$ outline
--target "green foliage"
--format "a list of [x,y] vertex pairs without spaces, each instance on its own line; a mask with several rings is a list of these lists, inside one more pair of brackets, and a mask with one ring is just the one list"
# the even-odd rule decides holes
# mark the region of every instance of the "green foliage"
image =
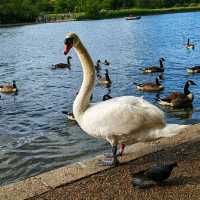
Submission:
[[49,12],[50,10],[50,12],[54,10],[52,9],[54,9],[52,4],[48,2],[50,1],[47,0],[39,0],[38,2],[37,0],[35,6],[37,7],[38,11],[43,12]]
[[90,0],[86,0],[85,7],[85,12],[86,16],[88,16],[90,18],[95,19],[99,17],[100,13],[100,2],[97,0],[98,1]]
[[56,13],[67,12],[65,13],[70,12],[72,12],[74,9],[76,5],[76,1],[75,0],[71,1],[73,0],[63,0],[65,1],[61,0],[57,0],[57,2],[56,0],[54,6],[54,10]]
[[144,8],[152,9],[153,8],[170,8],[176,6],[191,6],[189,5],[195,6],[200,4],[200,0],[0,0],[0,23],[6,23],[25,22],[34,21],[37,16],[41,14],[56,13],[61,13],[66,14],[70,12],[73,13],[85,13],[85,17],[89,18],[93,18],[93,19],[108,15],[113,11],[121,9]]

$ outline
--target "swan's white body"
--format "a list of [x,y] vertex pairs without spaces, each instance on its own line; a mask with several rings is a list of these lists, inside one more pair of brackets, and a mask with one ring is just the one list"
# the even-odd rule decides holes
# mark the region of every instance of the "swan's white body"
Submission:
[[143,98],[131,96],[121,96],[123,97],[118,97],[102,102],[94,104],[89,104],[88,108],[85,110],[84,114],[79,117],[78,122],[81,128],[91,136],[103,138],[109,141],[112,145],[116,145],[119,143],[127,144],[131,144],[143,140],[150,140],[154,138],[152,131],[156,129],[162,129],[165,125],[164,116],[163,112],[156,107],[144,100]]
[[93,104],[89,103],[90,96],[95,83],[95,72],[94,68],[93,63],[87,51],[84,47],[76,34],[70,32],[69,37],[74,37],[76,42],[73,44],[79,57],[83,70],[83,81],[79,92],[74,102],[73,107],[73,112],[76,120],[82,129],[91,136],[106,139],[112,146],[117,145],[121,143],[126,144],[132,144],[139,141],[145,141],[154,140],[161,137],[167,137],[173,135],[177,133],[174,129],[180,130],[183,126],[173,125],[166,126],[165,122],[164,113],[158,108],[140,97],[128,96],[117,97],[106,101]]

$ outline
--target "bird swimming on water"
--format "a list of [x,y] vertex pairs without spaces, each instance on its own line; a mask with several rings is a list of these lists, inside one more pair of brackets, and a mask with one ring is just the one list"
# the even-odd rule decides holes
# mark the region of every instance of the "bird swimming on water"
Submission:
[[102,63],[107,66],[111,66],[111,64],[106,58],[105,61]]
[[195,47],[195,45],[191,43],[190,44],[190,40],[189,37],[186,45],[187,50],[188,49],[194,49]]
[[67,59],[67,63],[60,63],[53,65],[52,64],[52,69],[62,69],[66,68],[71,69],[71,62],[69,61],[73,58],[70,56],[68,56]]
[[190,73],[200,73],[200,65],[197,65],[187,68],[187,72]]
[[155,65],[147,67],[141,70],[145,73],[151,73],[160,72],[164,72],[164,64],[162,63],[166,60],[164,58],[160,58],[159,60],[160,66],[153,66]]
[[13,93],[17,93],[17,89],[16,82],[14,79],[12,84],[8,83],[10,84],[0,85],[0,92],[3,93],[9,94]]
[[139,84],[134,82],[134,85],[135,83],[137,89],[141,91],[148,92],[156,92],[160,91],[164,89],[164,87],[161,83],[160,81],[161,79],[161,75],[157,77],[156,78],[155,82],[139,83]]
[[104,76],[98,75],[97,76],[97,82],[101,85],[110,85],[112,82],[110,78],[108,69],[105,69],[105,75]]
[[189,90],[189,86],[192,85],[197,85],[191,80],[187,80],[184,86],[184,93],[176,92],[172,92],[169,96],[162,98],[160,98],[158,94],[157,99],[157,100],[159,104],[165,106],[169,106],[179,108],[185,108],[192,107],[192,103],[194,98],[194,96]]

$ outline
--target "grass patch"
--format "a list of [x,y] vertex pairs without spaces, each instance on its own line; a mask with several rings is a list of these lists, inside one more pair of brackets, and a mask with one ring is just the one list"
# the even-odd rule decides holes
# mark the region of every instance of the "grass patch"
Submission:
[[[169,8],[151,9],[143,9],[137,8],[129,9],[111,10],[101,10],[98,14],[96,18],[99,19],[114,18],[118,18],[127,16],[130,14],[135,15],[133,16],[142,15],[148,15],[161,14],[172,13],[185,12],[200,11],[200,6],[198,5],[199,6],[185,7],[175,7]],[[80,14],[76,13],[78,14],[74,14],[74,18],[78,20],[88,19],[92,19],[90,17],[83,13]]]

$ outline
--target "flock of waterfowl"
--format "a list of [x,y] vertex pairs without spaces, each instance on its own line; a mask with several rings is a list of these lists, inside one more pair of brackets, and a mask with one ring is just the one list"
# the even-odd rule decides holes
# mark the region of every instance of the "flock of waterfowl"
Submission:
[[[192,93],[189,90],[189,86],[192,85],[196,85],[192,80],[188,80],[185,84],[183,93],[177,92],[170,93],[168,97],[160,98],[158,94],[156,99],[157,101],[160,105],[162,105],[169,106],[179,108],[183,108],[192,107],[192,103],[194,98]],[[156,77],[156,79],[154,83],[139,83],[141,84],[135,83],[138,90],[140,90],[146,92],[158,92],[164,89],[164,85],[161,83],[164,71],[164,66],[163,62],[166,60],[163,58],[159,58],[160,66],[152,66],[142,69],[143,73],[147,74],[148,73],[161,73],[160,75]],[[189,44],[189,40],[188,38],[188,43],[186,46],[186,48],[191,48],[191,45],[194,49],[194,45],[193,44]],[[199,73],[194,70],[198,67],[196,66],[192,68],[188,68],[194,73]]]
[[[88,134],[94,137],[102,138],[108,141],[112,147],[112,157],[108,156],[105,160],[99,162],[100,165],[112,165],[117,166],[119,162],[118,160],[118,156],[122,156],[126,145],[135,143],[155,140],[162,137],[169,137],[179,133],[186,125],[167,124],[165,120],[164,112],[157,107],[141,97],[131,96],[112,97],[110,94],[110,86],[112,83],[109,73],[108,68],[105,69],[105,74],[101,74],[102,64],[109,67],[112,64],[106,60],[102,62],[98,59],[95,66],[88,52],[82,43],[77,34],[73,33],[68,33],[64,41],[64,54],[67,55],[72,47],[74,47],[80,60],[83,71],[83,79],[82,84],[73,104],[73,112],[64,112],[70,120],[75,120],[82,129]],[[158,103],[162,105],[166,105],[174,107],[184,107],[192,105],[193,97],[192,93],[189,90],[189,85],[196,85],[192,80],[188,80],[185,84],[184,93],[175,92],[164,98],[157,97]],[[157,92],[165,89],[161,82],[164,71],[164,58],[159,58],[160,66],[149,66],[141,70],[145,73],[161,73],[156,78],[155,83],[135,83],[138,90],[150,92]],[[96,83],[104,86],[108,89],[108,93],[102,97],[102,101],[95,103],[90,103],[93,89]],[[12,85],[4,85],[0,86],[0,92],[10,93],[18,91],[14,80]],[[54,65],[52,69],[65,68],[71,69],[71,65],[70,60],[73,58],[69,55],[67,64],[61,63]],[[189,39],[186,48],[194,48],[194,45],[189,43]],[[197,72],[195,68],[190,68],[194,74]],[[118,154],[118,144],[120,148]]]
[[[101,71],[101,64],[111,65],[108,61],[102,62],[99,60],[94,64],[88,52],[82,43],[77,34],[73,33],[68,33],[64,41],[64,54],[67,55],[72,47],[74,47],[82,66],[83,74],[83,79],[82,84],[73,104],[73,112],[70,113],[70,117],[78,123],[82,130],[93,137],[102,138],[108,141],[112,147],[112,151],[111,155],[105,155],[105,160],[99,160],[98,165],[112,165],[117,166],[119,162],[118,156],[122,156],[126,145],[135,143],[155,140],[161,137],[169,137],[178,134],[186,125],[170,124],[166,123],[164,114],[162,110],[147,101],[141,97],[131,96],[111,97],[109,93],[102,101],[95,103],[90,103],[90,100],[94,86],[97,84],[106,85],[106,86],[112,84],[111,78],[109,77],[108,68],[105,69],[105,74],[100,73]],[[162,84],[162,75],[164,72],[164,64],[165,58],[160,58],[160,66],[150,66],[142,70],[145,73],[161,73],[156,78],[155,83],[135,83],[138,90],[147,91],[161,91],[164,87]],[[178,93],[171,95],[167,98],[161,98],[157,95],[158,102],[163,102],[168,103],[169,106],[182,106],[182,102],[192,102],[193,97],[188,89],[190,85],[194,85],[194,81],[188,80],[185,86],[184,94]]]

